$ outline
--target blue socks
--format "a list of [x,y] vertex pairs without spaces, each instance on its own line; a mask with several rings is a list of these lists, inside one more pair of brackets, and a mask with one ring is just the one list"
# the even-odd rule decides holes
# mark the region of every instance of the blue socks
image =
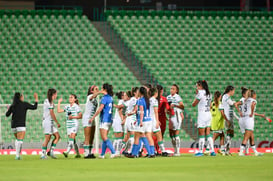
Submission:
[[132,150],[131,154],[135,156],[139,155],[138,154],[139,149],[139,145],[133,144]]
[[103,141],[102,146],[102,150],[101,154],[102,156],[105,155],[106,149],[108,147],[113,155],[114,153],[115,155],[115,151],[111,142],[108,138],[106,141]]
[[154,146],[152,146],[153,148],[153,152],[150,148],[152,147],[149,145],[149,143],[146,137],[141,137],[140,139],[142,140],[146,149],[148,153],[148,155],[154,155]]

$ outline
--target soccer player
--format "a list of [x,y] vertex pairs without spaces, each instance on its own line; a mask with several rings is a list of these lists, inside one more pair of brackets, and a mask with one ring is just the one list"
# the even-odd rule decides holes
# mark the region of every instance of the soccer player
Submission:
[[112,158],[116,157],[115,151],[111,142],[108,138],[107,136],[112,124],[112,115],[113,97],[112,99],[113,93],[113,87],[107,83],[104,83],[102,87],[102,92],[104,95],[101,100],[100,105],[100,106],[96,112],[93,116],[89,121],[91,123],[93,122],[96,116],[100,114],[100,134],[103,141],[101,155],[98,157],[103,159],[105,158],[105,154],[107,147],[110,149],[112,154],[111,154],[110,158]]
[[136,158],[138,156],[141,144],[140,146],[139,142],[140,140],[143,142],[148,153],[148,157],[153,158],[155,157],[154,152],[154,143],[152,137],[152,119],[151,121],[149,106],[150,108],[149,96],[148,98],[147,89],[144,87],[140,87],[139,92],[139,97],[140,97],[137,102],[138,111],[137,112],[137,122],[134,140],[134,144],[132,149],[132,153],[128,157],[132,158]]
[[219,108],[220,108],[221,101],[221,97],[222,97],[220,92],[218,91],[217,90],[214,94],[214,101],[211,103],[210,110],[212,117],[211,125],[211,129],[213,133],[213,142],[215,142],[215,139],[216,141],[219,136],[220,138],[220,148],[218,151],[221,155],[225,155],[225,150],[224,141],[225,137],[224,132],[224,119]]
[[126,134],[124,139],[122,148],[125,148],[123,152],[124,155],[128,155],[132,151],[132,147],[134,142],[135,126],[136,118],[136,114],[137,108],[136,104],[138,99],[139,89],[138,87],[133,87],[130,94],[129,92],[125,93],[130,97],[131,94],[132,96],[128,102],[125,104],[127,105],[126,109],[126,113],[123,119],[123,122],[125,122],[125,131],[124,131]]
[[116,151],[117,156],[121,155],[120,154],[120,149],[122,142],[122,140],[124,135],[123,130],[124,132],[123,125],[124,125],[122,119],[123,121],[125,111],[123,110],[126,110],[125,101],[124,97],[126,97],[128,100],[128,96],[124,95],[125,93],[121,91],[115,94],[118,98],[118,105],[116,105],[114,104],[115,109],[116,108],[114,117],[113,122],[113,128],[115,139],[113,143],[114,148]]
[[[55,89],[51,88],[49,88],[47,94],[47,98],[44,102],[43,109],[43,126],[45,137],[45,139],[42,145],[42,153],[40,158],[42,159],[46,159],[47,158],[46,156],[47,146],[50,140],[52,135],[54,136],[50,149],[49,154],[52,157],[50,158],[56,159],[55,155],[54,154],[54,150],[60,138],[60,137],[59,133],[57,128],[58,128],[60,128],[60,125],[56,118],[54,111],[54,105],[53,101],[57,98],[57,92]],[[57,125],[57,127],[54,125],[54,121]]]
[[18,160],[22,159],[21,158],[20,155],[26,130],[26,114],[28,109],[34,110],[37,109],[38,101],[38,97],[37,93],[34,93],[35,102],[34,105],[27,103],[29,102],[24,102],[24,97],[22,93],[16,92],[14,95],[13,102],[11,106],[9,107],[7,112],[6,113],[6,117],[8,117],[12,114],[11,126],[12,132],[13,132],[16,139],[15,142],[16,155],[15,159]]
[[235,88],[233,86],[229,85],[230,86],[227,86],[224,93],[222,97],[222,103],[220,109],[223,116],[225,120],[225,127],[227,131],[226,141],[225,148],[225,154],[227,155],[231,155],[230,153],[231,139],[233,138],[234,134],[234,121],[233,123],[234,117],[234,107],[236,103],[236,102],[231,99],[235,92]]
[[164,136],[164,135],[166,127],[166,121],[167,119],[166,112],[170,111],[170,108],[166,97],[163,96],[163,87],[161,85],[157,85],[158,93],[158,97],[157,99],[159,103],[158,111],[159,115],[158,115],[159,117],[160,127],[162,135],[162,139]]
[[173,109],[170,111],[169,126],[169,131],[172,142],[175,152],[174,151],[174,156],[180,156],[180,142],[179,131],[181,128],[182,118],[184,106],[182,99],[178,94],[179,94],[179,87],[175,84],[173,84],[170,91],[171,94],[168,96],[167,97],[168,102],[170,106],[170,109]]
[[248,139],[250,139],[251,147],[253,150],[255,154],[255,156],[262,156],[263,154],[258,152],[256,149],[255,143],[254,140],[254,133],[253,135],[254,127],[254,115],[257,115],[265,118],[265,115],[263,115],[255,113],[256,107],[257,102],[256,99],[257,96],[255,91],[250,89],[246,92],[246,95],[245,100],[242,106],[242,114],[243,118],[242,121],[244,125],[245,131],[243,140],[241,145],[240,148],[239,156],[244,156],[245,154],[243,153],[246,147],[246,142],[247,144]]
[[79,126],[78,118],[79,119],[83,118],[82,117],[82,114],[77,97],[75,94],[71,94],[69,97],[69,105],[67,105],[63,108],[65,109],[61,109],[60,105],[63,100],[61,97],[58,101],[58,105],[57,112],[60,113],[65,112],[66,114],[66,120],[67,134],[69,138],[69,141],[67,147],[67,149],[64,153],[63,151],[63,155],[67,158],[69,153],[73,147],[73,145],[76,152],[76,154],[75,158],[79,158],[81,157],[80,155],[78,146],[76,142],[76,138]]
[[166,156],[168,155],[165,151],[164,142],[163,144],[162,134],[161,132],[159,119],[158,112],[158,100],[156,98],[158,97],[158,93],[156,88],[151,88],[149,92],[150,96],[150,100],[149,98],[150,104],[150,116],[152,120],[152,128],[154,136],[155,136],[162,153],[162,156]]
[[210,148],[210,155],[212,156],[216,156],[216,155],[214,151],[214,146],[212,137],[210,133],[211,121],[210,105],[211,103],[211,96],[207,82],[204,80],[199,80],[196,84],[197,89],[196,90],[196,95],[192,105],[194,108],[197,104],[198,106],[198,120],[197,124],[199,136],[199,152],[196,153],[195,156],[203,156],[203,151],[205,143],[205,137],[206,137],[208,145]]
[[90,118],[94,115],[97,109],[98,103],[96,97],[97,99],[98,94],[100,94],[101,93],[96,85],[92,85],[92,86],[88,88],[88,90],[85,108],[85,113],[84,111],[82,122],[84,130],[84,134],[85,138],[83,148],[84,146],[84,158],[87,159],[92,158],[96,158],[92,152],[94,136],[95,132],[95,121],[90,124],[89,122]]

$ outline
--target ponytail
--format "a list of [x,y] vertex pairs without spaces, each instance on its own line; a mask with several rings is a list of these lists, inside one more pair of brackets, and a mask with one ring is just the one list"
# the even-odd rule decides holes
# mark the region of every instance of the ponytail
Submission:
[[117,99],[122,99],[122,96],[124,92],[120,91],[121,92],[117,92],[115,95],[119,98]]
[[93,94],[94,88],[98,86],[95,85],[93,85],[89,87],[88,90],[87,96],[91,94]]
[[161,95],[160,94],[163,89],[164,88],[160,85],[157,85],[158,97],[157,96],[158,103],[160,106],[160,101]]
[[55,90],[57,89],[51,88],[49,89],[48,90],[47,95],[47,99],[48,99],[50,104],[52,104],[52,100],[53,102],[52,97],[57,91]]
[[18,92],[17,91],[14,95],[12,106],[13,106],[17,105],[20,101],[20,99],[22,95],[22,94]]
[[214,102],[216,107],[220,106],[219,105],[219,101],[218,100],[221,95],[221,92],[220,91],[216,91],[214,94]]
[[150,104],[149,103],[149,99],[146,88],[144,87],[140,87],[139,91],[141,95],[143,95],[144,98],[146,103],[147,109],[149,109]]
[[127,91],[126,94],[130,99],[132,96],[133,96],[131,91]]
[[244,87],[241,87],[242,92],[242,96],[244,96],[244,95],[247,91],[248,89]]
[[152,87],[152,89],[151,87],[148,93],[150,98],[151,97],[154,96],[156,92],[157,93],[158,92],[156,88]]
[[226,94],[231,91],[234,90],[234,87],[230,85],[226,87],[224,94]]
[[197,83],[197,84],[202,86],[202,87],[206,92],[206,96],[210,95],[210,93],[207,82],[206,80],[199,80]]
[[134,94],[140,89],[137,87],[132,87],[131,94],[133,98]]

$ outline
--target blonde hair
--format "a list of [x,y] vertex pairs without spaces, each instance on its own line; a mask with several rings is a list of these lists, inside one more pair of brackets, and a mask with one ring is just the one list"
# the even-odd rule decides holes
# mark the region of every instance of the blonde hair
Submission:
[[249,88],[246,92],[246,99],[250,98],[254,98],[253,97],[256,93],[254,90],[250,89]]

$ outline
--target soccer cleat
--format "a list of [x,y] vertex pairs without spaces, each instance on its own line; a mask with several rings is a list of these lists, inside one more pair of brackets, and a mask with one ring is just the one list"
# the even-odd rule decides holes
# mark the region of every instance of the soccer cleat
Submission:
[[64,157],[67,158],[68,157],[68,153],[67,152],[63,152]]
[[21,160],[21,159],[20,155],[18,158],[16,155],[15,160]]
[[238,156],[245,156],[245,154],[241,152],[239,152]]
[[251,156],[251,154],[249,153],[245,153],[245,156]]
[[125,156],[128,158],[137,158],[137,156],[131,154],[129,154]]
[[50,151],[48,151],[47,154],[47,156],[50,156]]
[[84,156],[84,159],[91,159],[90,155],[86,155],[88,156]]
[[111,159],[114,158],[121,156],[116,154],[111,154],[110,157]]
[[203,156],[203,153],[199,152],[197,153],[193,156],[199,157]]
[[216,156],[216,153],[215,152],[211,152],[210,155],[211,156]]
[[255,156],[263,156],[263,153],[257,152],[256,151]]
[[103,155],[99,155],[98,159],[99,158],[100,159],[104,159],[106,157]]
[[81,158],[81,155],[78,154],[74,157],[77,158]]
[[90,154],[90,158],[93,159],[97,158],[96,157],[94,154]]
[[48,158],[44,155],[45,156],[41,156],[40,159],[44,160]]
[[148,156],[148,158],[155,158],[157,156],[153,155],[149,155],[151,156]]
[[176,157],[180,157],[182,155],[179,153],[174,153],[173,156]]
[[162,152],[162,157],[167,157],[168,155],[168,153],[166,152]]
[[52,153],[51,152],[50,157],[53,159],[57,159],[57,157]]

